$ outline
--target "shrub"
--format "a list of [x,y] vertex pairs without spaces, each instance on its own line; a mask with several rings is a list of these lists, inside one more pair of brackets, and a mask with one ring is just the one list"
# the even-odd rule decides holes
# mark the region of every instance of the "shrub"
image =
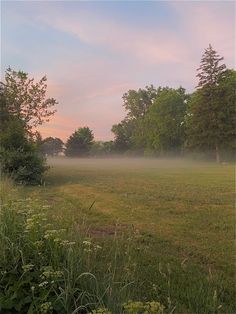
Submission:
[[39,184],[42,182],[43,174],[47,169],[46,163],[46,159],[38,152],[36,144],[32,140],[28,138],[25,130],[24,130],[22,122],[15,118],[11,118],[5,126],[4,130],[1,134],[0,151],[1,171],[6,174],[10,175],[16,182],[23,184]]

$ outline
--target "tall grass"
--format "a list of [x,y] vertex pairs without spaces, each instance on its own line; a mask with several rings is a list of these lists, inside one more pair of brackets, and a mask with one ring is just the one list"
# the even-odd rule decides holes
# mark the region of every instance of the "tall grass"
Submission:
[[132,290],[132,285],[135,280],[135,265],[131,257],[132,243],[125,238],[114,237],[111,245],[105,242],[102,246],[84,234],[79,234],[74,225],[65,229],[48,218],[52,216],[50,205],[41,203],[38,199],[21,198],[21,193],[6,177],[1,185],[0,236],[0,249],[1,253],[0,268],[0,313],[15,313],[119,313],[163,313],[164,307],[158,302],[134,302],[128,301]]

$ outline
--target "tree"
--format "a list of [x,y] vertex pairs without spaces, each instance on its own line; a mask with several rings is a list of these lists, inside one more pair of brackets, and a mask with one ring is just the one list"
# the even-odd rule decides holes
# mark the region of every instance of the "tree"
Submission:
[[114,142],[112,141],[94,141],[92,146],[90,150],[90,155],[96,157],[100,157],[110,155],[114,152]]
[[215,153],[216,162],[220,162],[220,153],[225,144],[225,141],[232,141],[232,138],[235,134],[235,76],[234,71],[226,70],[225,64],[220,64],[224,57],[220,57],[210,44],[203,55],[197,76],[199,79],[198,90],[192,95],[187,116],[188,132],[188,146],[197,147],[204,149],[213,149]]
[[129,90],[128,92],[124,94],[122,98],[123,100],[123,105],[124,107],[127,112],[127,119],[131,118],[132,119],[137,119],[145,116],[146,113],[153,102],[157,95],[157,91],[152,85],[150,86],[146,86],[146,88],[144,89],[138,89],[138,91],[133,90]]
[[146,140],[148,148],[156,150],[163,152],[172,151],[176,152],[180,152],[183,146],[185,139],[185,128],[184,119],[186,112],[186,104],[188,97],[186,94],[184,89],[181,86],[179,89],[165,88],[159,90],[158,95],[147,114],[145,119],[146,129]]
[[34,79],[29,79],[27,74],[21,71],[17,72],[10,69],[6,70],[5,81],[0,83],[0,151],[1,171],[12,176],[18,182],[26,184],[39,184],[42,182],[43,174],[47,168],[45,159],[39,152],[39,146],[41,142],[41,136],[34,128],[46,121],[56,111],[51,108],[57,103],[53,98],[46,99],[46,77],[43,77],[38,83],[34,83]]
[[24,127],[30,135],[33,133],[34,128],[46,121],[49,121],[49,117],[53,115],[56,112],[53,108],[57,103],[54,98],[46,98],[47,84],[46,85],[47,79],[45,75],[37,82],[35,82],[34,78],[29,78],[28,74],[22,71],[15,71],[8,67],[5,74],[5,83],[1,82],[1,89],[3,90],[6,101],[6,110],[10,115],[15,116],[24,123]]
[[56,138],[50,137],[46,137],[42,142],[41,146],[41,150],[44,155],[55,156],[56,156],[61,152],[63,151],[63,145],[64,145],[63,141],[59,138],[55,137]]
[[127,113],[125,119],[112,127],[112,131],[115,135],[115,146],[117,150],[122,151],[127,150],[131,148],[137,150],[143,150],[145,143],[145,139],[144,120],[145,116],[157,95],[157,91],[153,85],[144,87],[146,89],[130,90],[122,96],[123,101],[123,105]]
[[84,156],[88,156],[93,142],[94,137],[92,131],[87,127],[82,127],[75,131],[69,138],[66,143],[66,147],[65,152],[66,156],[75,157]]
[[130,120],[124,119],[126,120],[122,120],[120,123],[113,125],[111,130],[114,134],[115,136],[114,145],[114,149],[119,152],[124,152],[132,147],[132,139],[133,125],[132,120]]
[[41,184],[42,180],[42,175],[47,169],[46,162],[44,158],[38,153],[37,146],[33,141],[34,140],[28,138],[26,131],[22,122],[17,117],[13,116],[7,123],[4,123],[4,132],[1,132],[0,139],[0,151],[1,171],[6,174],[11,176],[16,182],[23,184]]
[[209,46],[205,51],[202,57],[200,66],[197,70],[198,72],[197,77],[199,78],[199,82],[197,88],[203,88],[203,87],[209,91],[213,88],[218,85],[219,81],[223,78],[226,68],[226,64],[220,64],[220,63],[224,58],[219,56],[215,50],[214,50],[210,44],[209,45]]

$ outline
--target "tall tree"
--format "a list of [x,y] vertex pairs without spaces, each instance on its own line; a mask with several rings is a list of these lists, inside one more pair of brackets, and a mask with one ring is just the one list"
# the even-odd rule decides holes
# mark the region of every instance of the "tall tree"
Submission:
[[233,84],[234,76],[232,71],[226,70],[226,66],[222,63],[223,57],[220,57],[210,44],[203,55],[197,76],[199,80],[197,91],[192,95],[187,117],[188,129],[188,141],[190,145],[201,148],[214,149],[216,161],[220,163],[220,152],[225,144],[226,139],[232,141],[232,137],[235,133],[235,108],[235,85]]
[[210,43],[209,46],[205,51],[202,57],[200,66],[197,70],[198,72],[197,77],[199,78],[199,82],[197,88],[203,88],[204,86],[204,89],[209,91],[213,88],[219,84],[219,80],[221,80],[225,74],[226,66],[225,64],[220,64],[221,62],[224,58],[219,56],[218,54],[212,47]]
[[87,127],[82,127],[75,131],[69,138],[66,143],[66,147],[65,152],[66,156],[73,157],[81,157],[88,156],[93,142],[94,137],[92,131]]

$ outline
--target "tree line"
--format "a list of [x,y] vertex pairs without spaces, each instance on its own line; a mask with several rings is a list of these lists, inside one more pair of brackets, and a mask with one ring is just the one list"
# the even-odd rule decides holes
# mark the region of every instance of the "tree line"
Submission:
[[197,70],[198,84],[195,90],[192,94],[188,94],[184,88],[180,87],[176,89],[167,87],[161,87],[155,88],[151,85],[143,89],[136,90],[130,90],[123,95],[123,105],[127,113],[125,119],[111,128],[115,136],[115,146],[120,150],[125,152],[136,151],[142,154],[155,155],[182,154],[191,151],[198,151],[207,152],[214,156],[218,163],[221,159],[221,155],[226,151],[231,154],[235,148],[235,105],[236,71],[231,69],[227,69],[224,63],[222,63],[223,57],[220,57],[210,44],[202,56],[200,67]]
[[114,141],[94,141],[93,131],[88,127],[81,127],[74,131],[64,144],[62,139],[50,137],[43,140],[36,127],[47,121],[56,112],[55,108],[57,101],[53,98],[46,98],[47,80],[45,76],[37,82],[29,77],[27,73],[7,69],[5,75],[5,81],[0,83],[0,149],[1,171],[12,175],[18,182],[38,184],[42,179],[42,175],[47,168],[45,155],[57,156],[60,152],[70,157],[103,156],[117,154],[151,156],[163,156],[182,155],[189,152],[200,151],[213,157],[219,162],[223,158],[233,155],[235,148],[235,105],[236,71],[232,69],[227,69],[222,57],[209,45],[204,51],[199,68],[197,70],[198,84],[194,92],[190,94],[182,87],[177,88],[148,86],[135,90],[130,90],[123,95],[123,106],[126,112],[125,119],[112,126]]
[[147,86],[136,90],[130,90],[123,95],[123,106],[126,112],[126,117],[120,122],[111,127],[115,137],[114,141],[104,142],[94,142],[92,131],[88,128],[81,128],[74,132],[65,145],[64,151],[67,156],[99,156],[118,153],[129,155],[162,156],[182,155],[187,153],[201,151],[220,162],[221,157],[226,158],[225,151],[229,159],[233,154],[235,147],[235,100],[236,74],[234,70],[227,69],[224,63],[222,63],[222,59],[210,44],[203,54],[200,66],[197,70],[198,84],[195,91],[189,95],[183,87],[176,88]]

